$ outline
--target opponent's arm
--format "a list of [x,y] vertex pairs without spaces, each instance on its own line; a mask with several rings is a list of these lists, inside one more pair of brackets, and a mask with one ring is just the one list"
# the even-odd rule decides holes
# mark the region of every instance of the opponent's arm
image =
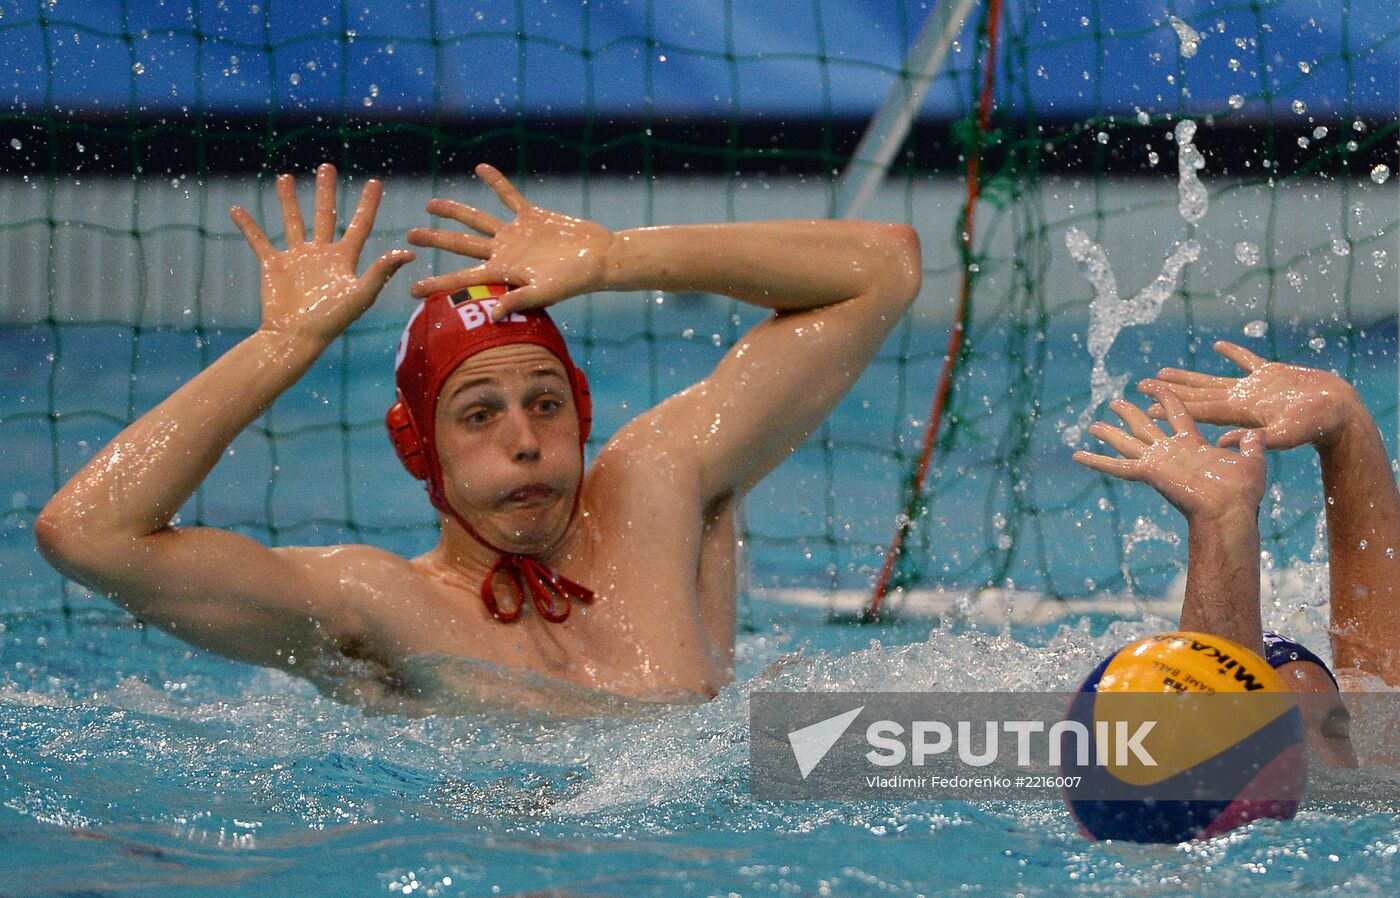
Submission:
[[1259,532],[1256,518],[1264,490],[1263,436],[1253,430],[1241,433],[1239,453],[1216,447],[1203,439],[1186,407],[1169,388],[1159,383],[1145,383],[1141,389],[1153,398],[1175,432],[1170,436],[1134,405],[1119,398],[1110,405],[1128,427],[1127,432],[1102,422],[1092,424],[1089,432],[1122,454],[1120,458],[1079,451],[1072,458],[1086,467],[1123,479],[1149,484],[1184,515],[1188,523],[1188,563],[1186,593],[1180,617],[1181,629],[1220,635],[1261,653],[1262,633],[1259,601]]
[[[1219,377],[1175,369],[1163,369],[1157,379],[1172,384],[1192,414],[1202,421],[1261,429],[1268,449],[1285,449],[1311,444],[1319,454],[1327,515],[1331,601],[1331,635],[1337,667],[1356,667],[1400,686],[1400,550],[1400,494],[1377,426],[1352,386],[1331,373],[1307,367],[1270,362],[1235,344],[1219,341],[1214,348],[1245,371],[1243,378]],[[1226,446],[1239,440],[1234,431],[1221,439]]]
[[315,553],[270,549],[236,533],[206,528],[172,528],[171,518],[207,475],[232,440],[310,367],[321,352],[372,303],[391,275],[414,256],[406,250],[388,252],[357,277],[359,257],[372,226],[383,188],[370,180],[342,241],[335,242],[335,169],[327,164],[318,170],[313,233],[307,237],[291,176],[283,175],[277,185],[289,247],[278,252],[244,209],[236,207],[230,213],[259,260],[262,277],[262,321],[259,329],[122,432],[51,498],[35,523],[36,536],[43,553],[59,571],[104,593],[139,617],[223,654],[268,665],[309,638],[315,621],[345,611],[327,598],[326,575],[316,573]]
[[609,450],[632,457],[670,450],[688,455],[698,464],[699,488],[705,502],[746,490],[788,455],[826,416],[868,364],[916,295],[921,278],[918,238],[908,226],[854,221],[778,221],[642,228],[613,233],[596,224],[534,207],[494,168],[482,165],[477,171],[516,215],[509,225],[475,208],[441,200],[431,202],[428,211],[453,218],[484,235],[415,228],[408,241],[486,260],[479,266],[419,282],[413,289],[418,296],[475,284],[505,282],[515,287],[495,310],[498,316],[520,308],[548,306],[576,294],[599,290],[705,291],[725,294],[779,312],[739,340],[707,379],[667,401],[629,426]]

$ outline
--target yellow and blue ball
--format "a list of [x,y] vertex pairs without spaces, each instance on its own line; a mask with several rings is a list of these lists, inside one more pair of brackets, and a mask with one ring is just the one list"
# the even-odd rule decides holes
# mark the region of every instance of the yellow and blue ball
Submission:
[[[1279,674],[1259,655],[1231,641],[1203,633],[1177,632],[1140,639],[1100,663],[1082,685],[1066,717],[1085,726],[1096,746],[1086,762],[1068,741],[1062,742],[1061,771],[1077,787],[1064,789],[1066,802],[1086,838],[1173,843],[1216,836],[1259,818],[1292,819],[1306,786],[1306,755],[1301,717],[1296,700]],[[1099,747],[1108,734],[1130,732],[1150,716],[1153,725],[1141,743],[1153,764],[1144,764],[1138,754]],[[1144,700],[1143,693],[1155,693],[1159,697]],[[1179,696],[1167,702],[1162,694]]]

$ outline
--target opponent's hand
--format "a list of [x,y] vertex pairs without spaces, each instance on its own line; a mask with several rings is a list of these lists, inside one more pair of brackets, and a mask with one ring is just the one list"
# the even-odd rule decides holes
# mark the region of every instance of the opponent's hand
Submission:
[[[1345,424],[1359,413],[1367,415],[1354,389],[1340,377],[1317,369],[1268,361],[1245,348],[1223,340],[1213,344],[1216,351],[1246,372],[1244,377],[1213,376],[1174,368],[1161,369],[1156,379],[1143,380],[1140,388],[1159,383],[1170,385],[1195,421],[1262,430],[1266,449],[1288,449],[1309,443],[1325,448],[1339,435]],[[1221,446],[1238,446],[1242,433],[1232,430],[1220,439]],[[1164,419],[1167,410],[1158,402],[1147,410],[1152,417]]]
[[356,274],[363,248],[372,228],[382,194],[382,185],[377,179],[366,182],[357,209],[341,240],[336,243],[336,168],[327,162],[317,169],[312,236],[308,239],[291,174],[279,175],[276,184],[288,249],[277,251],[249,213],[237,205],[230,210],[231,217],[258,258],[262,281],[262,329],[309,337],[328,342],[333,340],[369,307],[394,273],[415,257],[411,250],[393,250],[379,257],[362,276]]
[[1135,405],[1119,398],[1109,405],[1128,427],[1128,432],[1099,421],[1090,426],[1090,433],[1120,453],[1121,458],[1081,451],[1073,455],[1074,462],[1124,480],[1148,483],[1192,522],[1242,509],[1254,515],[1264,494],[1266,466],[1263,456],[1264,437],[1258,430],[1240,431],[1239,452],[1213,446],[1202,437],[1186,406],[1169,387],[1159,383],[1147,383],[1142,388],[1163,409],[1174,433],[1169,435]]
[[612,232],[598,224],[544,209],[529,203],[503,174],[490,165],[480,164],[475,171],[515,216],[508,224],[481,210],[452,200],[434,199],[427,204],[429,214],[452,219],[484,236],[436,228],[411,228],[406,237],[412,245],[438,248],[480,260],[483,264],[415,282],[412,294],[421,298],[440,292],[461,290],[469,286],[503,283],[513,287],[492,311],[496,318],[525,309],[547,307],[575,295],[603,288],[607,257],[613,242]]

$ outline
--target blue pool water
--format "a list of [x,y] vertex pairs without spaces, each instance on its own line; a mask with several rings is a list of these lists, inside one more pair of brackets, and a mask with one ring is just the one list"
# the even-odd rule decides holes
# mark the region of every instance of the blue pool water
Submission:
[[[482,712],[419,719],[371,715],[327,700],[299,680],[195,652],[163,634],[137,629],[99,599],[62,585],[32,550],[31,517],[62,477],[113,433],[130,406],[142,410],[195,370],[200,356],[189,333],[145,334],[134,348],[128,330],[1,329],[0,498],[10,502],[0,530],[5,606],[0,622],[0,894],[807,895],[1257,895],[1265,890],[1391,896],[1400,891],[1400,817],[1379,808],[1306,805],[1296,821],[1259,823],[1211,842],[1167,848],[1085,843],[1059,803],[770,803],[748,797],[746,695],[753,690],[1069,690],[1103,653],[1171,621],[1100,615],[1004,629],[970,620],[909,618],[878,628],[828,623],[826,611],[767,599],[769,586],[862,587],[887,535],[900,482],[896,463],[860,445],[917,438],[915,425],[890,427],[899,400],[921,417],[941,335],[934,327],[912,335],[926,353],[899,382],[893,360],[880,361],[822,435],[839,450],[805,449],[749,500],[755,588],[745,600],[736,683],[704,706],[604,707],[593,718]],[[261,423],[279,437],[245,436],[186,515],[287,543],[356,538],[412,553],[433,540],[421,491],[395,468],[379,428],[394,334],[369,331],[350,340]],[[1045,535],[1017,532],[1003,587],[1036,594],[1156,596],[1179,573],[1182,548],[1154,542],[1132,555],[1132,584],[1121,579],[1119,528],[1143,515],[1184,536],[1180,523],[1145,490],[1109,491],[1070,464],[1054,425],[1082,407],[1089,364],[1069,332],[1048,336],[1058,362],[1045,367],[1043,412],[1028,446],[1044,505],[1082,494],[1075,506],[1037,517]],[[965,410],[988,396],[983,429],[971,427],[942,463],[927,570],[952,589],[980,586],[992,564],[967,559],[997,538],[983,511],[1005,473],[987,469],[986,447],[1004,425],[1004,378],[989,371],[962,384]],[[1316,471],[1305,453],[1274,461],[1275,489],[1265,508],[1279,587],[1265,614],[1321,647],[1320,567],[1312,556]],[[641,373],[648,343],[594,344],[590,355],[604,434],[646,399],[699,375],[717,353],[702,336],[685,354],[663,345],[654,383]],[[1393,325],[1352,340],[1353,374],[1389,435],[1396,425]],[[1184,358],[1216,334],[1163,328],[1126,342],[1118,367],[1146,373]],[[1338,368],[1348,364],[1342,340],[1304,350],[1313,334],[1278,335],[1296,360]],[[829,477],[838,495],[829,508],[823,493]]]

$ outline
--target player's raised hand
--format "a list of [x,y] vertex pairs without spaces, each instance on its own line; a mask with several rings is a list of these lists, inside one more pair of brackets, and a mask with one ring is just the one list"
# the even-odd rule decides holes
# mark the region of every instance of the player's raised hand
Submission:
[[504,283],[512,287],[493,311],[497,318],[522,309],[547,307],[570,297],[603,288],[608,254],[613,244],[613,232],[596,223],[547,210],[529,203],[514,185],[496,168],[482,163],[475,170],[515,217],[507,223],[480,209],[447,199],[433,199],[427,206],[428,213],[458,222],[476,233],[434,228],[415,228],[408,231],[407,240],[416,246],[433,247],[481,260],[481,264],[415,282],[411,292],[420,298],[444,291],[454,291],[475,285]]
[[[1172,368],[1163,368],[1154,379],[1144,380],[1140,386],[1146,393],[1152,384],[1166,384],[1181,399],[1191,416],[1201,422],[1262,430],[1267,449],[1287,449],[1306,444],[1327,446],[1354,415],[1366,413],[1354,389],[1340,377],[1319,369],[1268,361],[1245,348],[1224,340],[1214,343],[1214,349],[1245,372],[1242,377],[1225,377]],[[1221,437],[1220,445],[1238,446],[1242,435],[1233,430]],[[1158,419],[1166,417],[1166,410],[1159,402],[1148,408],[1148,414]]]
[[377,180],[367,181],[355,213],[342,238],[336,242],[336,168],[328,163],[317,168],[312,233],[308,238],[292,175],[283,173],[276,182],[287,245],[285,251],[276,249],[246,209],[235,205],[229,213],[259,260],[262,283],[262,328],[331,342],[369,307],[394,273],[415,257],[411,250],[393,250],[377,258],[363,275],[357,275],[361,254],[371,231],[382,194],[382,184]]
[[1266,467],[1263,455],[1264,436],[1257,430],[1241,431],[1238,452],[1212,445],[1201,436],[1191,415],[1172,389],[1161,383],[1147,383],[1143,388],[1160,406],[1174,433],[1169,434],[1134,404],[1120,398],[1109,405],[1128,428],[1124,430],[1099,421],[1090,426],[1090,433],[1117,451],[1121,457],[1078,451],[1072,459],[1083,466],[1129,481],[1142,482],[1151,486],[1192,521],[1243,508],[1255,514],[1264,492]]

